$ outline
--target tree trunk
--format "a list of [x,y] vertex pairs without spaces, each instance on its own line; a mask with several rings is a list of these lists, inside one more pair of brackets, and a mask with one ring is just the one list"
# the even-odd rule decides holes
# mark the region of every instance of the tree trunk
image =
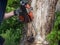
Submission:
[[20,44],[21,45],[47,45],[48,43],[46,41],[46,36],[50,31],[51,33],[52,26],[53,28],[54,18],[55,9],[57,1],[58,0],[30,0],[32,1],[31,5],[33,8],[33,12],[32,10],[34,18],[33,21],[25,25],[24,32],[23,39]]

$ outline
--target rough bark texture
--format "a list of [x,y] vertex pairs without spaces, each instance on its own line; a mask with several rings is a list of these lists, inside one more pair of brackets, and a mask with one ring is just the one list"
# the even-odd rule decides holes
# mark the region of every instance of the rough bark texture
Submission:
[[32,22],[25,25],[24,32],[25,30],[24,35],[23,40],[22,40],[20,45],[47,45],[46,39],[46,35],[50,32],[51,32],[52,26],[53,28],[54,18],[55,9],[57,1],[58,0],[32,0],[31,6],[33,7],[33,12],[32,10],[34,18]]

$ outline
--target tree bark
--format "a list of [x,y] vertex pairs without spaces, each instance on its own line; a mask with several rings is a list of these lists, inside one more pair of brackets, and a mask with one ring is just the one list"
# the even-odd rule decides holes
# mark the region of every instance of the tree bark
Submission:
[[53,26],[54,20],[55,15],[54,17],[56,5],[58,0],[31,0],[32,2],[31,1],[31,5],[33,8],[33,12],[32,10],[34,18],[33,21],[25,25],[24,28],[23,38],[20,44],[21,45],[48,45],[47,41],[46,43],[46,39],[47,33],[48,35],[50,31],[51,32]]

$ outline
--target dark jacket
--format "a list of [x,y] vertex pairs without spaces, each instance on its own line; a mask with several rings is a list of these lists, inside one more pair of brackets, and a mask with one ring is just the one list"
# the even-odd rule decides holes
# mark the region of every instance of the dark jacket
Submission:
[[5,40],[1,35],[0,38],[0,45],[3,45]]
[[0,0],[0,25],[3,19],[6,7],[7,3],[7,0]]
[[[0,25],[3,19],[6,7],[7,3],[7,0],[0,0]],[[1,35],[0,37],[0,45],[4,45],[3,44],[5,40]]]

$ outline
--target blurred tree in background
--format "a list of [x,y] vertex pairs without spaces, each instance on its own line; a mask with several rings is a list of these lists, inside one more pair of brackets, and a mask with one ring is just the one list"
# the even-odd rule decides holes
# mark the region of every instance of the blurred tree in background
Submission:
[[[15,16],[12,17],[8,19],[3,21],[2,26],[0,26],[0,35],[4,37],[5,38],[5,42],[4,45],[19,45],[20,40],[22,36],[22,28],[24,24],[19,23],[15,20],[17,20],[17,17]],[[52,31],[47,37],[47,38],[50,42],[50,45],[58,45],[58,40],[60,40],[60,26],[59,28],[60,22],[60,12],[56,12],[55,17],[56,15],[56,17],[53,30]],[[16,1],[18,0],[8,0],[7,7],[6,8],[6,12],[9,12],[16,9],[20,6],[20,0]]]

